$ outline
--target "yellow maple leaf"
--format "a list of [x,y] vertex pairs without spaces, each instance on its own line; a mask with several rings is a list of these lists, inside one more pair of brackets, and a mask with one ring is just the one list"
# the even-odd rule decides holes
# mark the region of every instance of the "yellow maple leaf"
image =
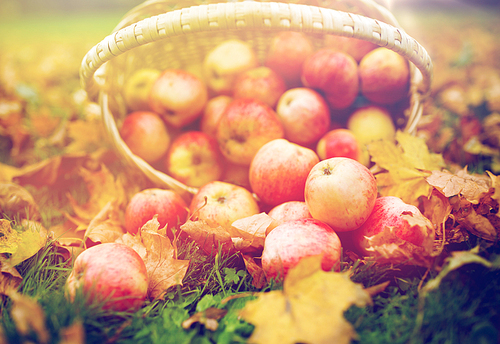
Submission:
[[13,229],[9,220],[4,219],[0,219],[0,253],[9,253],[11,254],[16,252],[21,241],[21,239],[17,231]]
[[396,134],[397,146],[394,142],[387,140],[382,140],[373,142],[368,145],[368,149],[371,156],[371,160],[382,170],[375,174],[379,191],[382,196],[395,196],[400,198],[408,204],[418,205],[418,197],[423,196],[428,197],[432,191],[432,187],[425,181],[425,177],[429,176],[433,170],[440,170],[444,165],[444,161],[441,155],[430,153],[424,139],[416,137],[404,132],[398,131]]
[[65,147],[65,153],[75,153],[85,152],[90,153],[107,145],[108,141],[99,117],[94,117],[88,116],[89,118],[82,120],[78,120],[72,121],[67,124],[68,137],[72,140],[70,144]]
[[333,343],[342,344],[350,343],[356,336],[353,326],[343,317],[344,312],[353,305],[362,307],[371,302],[371,297],[360,285],[352,282],[349,278],[347,273],[326,272],[321,269],[321,256],[313,256],[301,260],[297,266],[289,271],[284,281],[283,291],[277,290],[265,293],[260,293],[257,299],[247,302],[240,314],[245,320],[253,324],[255,328],[249,341],[253,343],[280,344],[304,343],[327,344]]
[[18,234],[20,239],[17,249],[7,261],[10,265],[15,266],[36,254],[39,250],[45,246],[48,238],[48,233],[46,229],[38,222],[34,221],[23,220],[21,224],[24,230]]

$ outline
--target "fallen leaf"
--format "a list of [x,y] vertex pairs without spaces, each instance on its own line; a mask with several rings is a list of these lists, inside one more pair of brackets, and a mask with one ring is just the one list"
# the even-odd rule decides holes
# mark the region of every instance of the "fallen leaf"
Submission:
[[256,262],[257,258],[245,254],[241,257],[243,257],[245,265],[247,271],[252,277],[252,285],[259,289],[263,288],[267,283],[266,277],[261,265]]
[[203,311],[194,314],[190,317],[182,322],[182,327],[185,329],[189,329],[193,324],[198,323],[204,325],[205,328],[211,331],[216,331],[218,327],[218,320],[222,318],[227,314],[227,310],[211,307]]
[[474,207],[470,207],[469,212],[467,216],[459,220],[460,224],[464,225],[468,231],[477,236],[487,240],[495,242],[498,240],[500,232],[500,227],[495,227],[490,221],[487,217],[482,216],[477,213]]
[[109,243],[115,241],[125,233],[119,218],[119,210],[115,201],[109,201],[101,210],[90,222],[85,232],[84,237],[89,239],[95,243]]
[[180,229],[190,236],[202,249],[206,254],[215,256],[218,252],[218,247],[221,247],[224,252],[233,252],[235,248],[231,236],[226,229],[218,225],[212,225],[202,220],[193,221],[189,220],[179,227]]
[[11,221],[4,219],[0,219],[0,253],[8,253],[12,254],[16,252],[21,241],[22,240],[17,231],[13,229],[11,225]]
[[86,230],[91,221],[106,207],[109,202],[115,202],[116,206],[118,207],[126,203],[126,192],[122,184],[107,168],[103,163],[99,170],[94,172],[84,168],[80,168],[79,172],[86,184],[89,195],[89,199],[85,204],[81,205],[69,194],[67,196],[69,201],[76,216],[71,216],[67,214],[65,216],[79,226],[78,230]]
[[460,195],[473,204],[478,204],[482,194],[489,191],[491,182],[488,177],[480,175],[472,175],[467,172],[467,167],[464,167],[464,169],[460,170],[455,174],[445,170],[441,171],[433,171],[431,175],[426,178],[427,182],[441,192],[447,197],[450,197]]
[[171,243],[167,236],[167,232],[166,227],[159,229],[160,225],[155,214],[153,219],[147,222],[141,229],[137,235],[125,234],[120,238],[116,240],[133,248],[139,255],[144,260],[148,273],[149,284],[148,289],[148,294],[150,298],[154,299],[158,298],[162,299],[167,289],[172,286],[177,285],[182,285],[182,281],[188,269],[190,260],[178,260],[176,254],[176,249]]
[[46,327],[45,319],[45,313],[39,304],[35,300],[12,290],[8,295],[12,302],[12,306],[10,312],[16,328],[21,335],[26,336],[33,332],[37,335],[37,342],[42,344],[50,342],[50,334]]
[[18,216],[22,219],[27,219],[36,220],[40,219],[40,215],[38,207],[32,195],[23,187],[17,184],[9,183],[0,184],[0,213],[14,220],[14,216]]
[[441,155],[430,153],[427,146],[422,138],[415,137],[409,134],[399,131],[395,134],[398,145],[388,140],[382,140],[373,142],[368,145],[368,149],[372,160],[382,171],[374,173],[381,196],[395,196],[400,198],[406,203],[418,206],[418,200],[420,196],[429,197],[432,189],[424,179],[430,175],[432,170],[440,170],[444,165],[444,161]]
[[103,127],[100,122],[100,118],[97,116],[80,120],[76,120],[72,121],[67,124],[68,136],[72,142],[65,147],[65,152],[68,153],[82,152],[91,153],[107,144],[109,142]]
[[262,213],[239,219],[232,223],[231,227],[227,229],[229,234],[235,243],[235,238],[240,238],[235,245],[235,249],[243,253],[249,253],[261,251],[264,246],[264,242],[268,228],[275,224],[275,220],[263,212]]
[[85,329],[82,321],[78,320],[71,325],[60,330],[60,335],[61,339],[59,344],[86,344],[85,337]]
[[6,295],[12,290],[17,290],[22,280],[22,277],[16,269],[10,264],[6,260],[1,254],[0,257],[0,295]]
[[[492,172],[487,171],[487,173],[491,179],[491,183],[492,187],[494,190],[493,195],[491,196],[500,206],[500,176],[496,176],[491,173]],[[496,215],[500,217],[500,209],[496,214]]]
[[46,229],[38,222],[34,221],[22,220],[21,225],[24,229],[19,235],[20,241],[17,249],[7,261],[13,266],[15,266],[34,255],[42,248],[46,245],[48,237],[48,233]]
[[345,311],[353,305],[363,307],[371,302],[371,298],[361,285],[352,282],[346,273],[326,272],[321,269],[321,256],[304,258],[296,267],[290,270],[284,281],[283,289],[259,294],[257,299],[247,302],[240,314],[242,318],[256,326],[248,342],[269,344],[306,343],[327,344],[331,343],[346,344],[357,337],[353,327],[343,316]]

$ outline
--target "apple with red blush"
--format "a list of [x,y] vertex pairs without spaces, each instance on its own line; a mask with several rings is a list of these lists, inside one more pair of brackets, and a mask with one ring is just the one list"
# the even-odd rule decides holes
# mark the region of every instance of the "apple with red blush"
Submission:
[[404,57],[393,51],[384,47],[379,47],[367,53],[359,63],[359,69],[360,91],[362,95],[372,102],[379,104],[393,104],[408,96],[410,80],[410,71],[408,62]]
[[307,178],[305,186],[305,200],[312,217],[324,222],[332,227],[335,231],[342,232],[355,230],[367,220],[374,206],[377,196],[377,184],[375,178],[368,168],[359,162],[349,158],[336,157],[322,160],[312,168]]
[[156,162],[165,155],[169,147],[171,140],[169,132],[164,122],[156,113],[147,111],[137,111],[131,113],[126,117],[121,126],[119,132],[121,137],[132,153],[141,158],[148,163],[152,163]]
[[253,98],[261,101],[274,109],[278,100],[287,88],[285,82],[281,76],[269,67],[264,66],[260,66],[248,70],[239,75],[235,80],[233,87],[233,96],[235,99],[242,98]]
[[289,221],[305,218],[312,218],[306,203],[303,201],[288,201],[277,205],[271,209],[267,214],[272,218],[279,224]]
[[392,196],[385,196],[377,199],[370,215],[363,225],[353,232],[353,243],[358,250],[363,256],[370,257],[382,262],[399,263],[406,261],[411,258],[423,258],[428,257],[432,254],[435,235],[435,230],[432,222],[422,215],[420,211],[416,206],[405,203],[402,199]]
[[208,100],[208,92],[205,83],[197,76],[184,70],[176,69],[168,69],[163,71],[151,87],[150,96],[150,108],[155,112],[159,114],[167,124],[175,128],[181,128],[193,122],[200,117]]
[[243,218],[258,214],[260,210],[258,203],[250,191],[243,187],[229,183],[220,181],[213,181],[202,186],[193,197],[190,204],[190,212],[195,220],[201,220],[206,222],[210,225],[221,226],[228,229],[234,221]]
[[103,243],[88,248],[79,254],[75,260],[74,264],[65,286],[72,303],[81,292],[87,304],[103,302],[103,309],[118,312],[137,312],[146,300],[148,288],[148,274],[144,261],[134,249],[126,245],[118,243]]
[[252,190],[259,198],[264,203],[271,206],[275,206],[281,203],[289,201],[304,201],[304,189],[307,177],[311,169],[319,162],[319,158],[313,150],[296,144],[284,139],[277,139],[269,142],[262,146],[255,155],[250,165],[249,172],[249,179]]
[[258,100],[249,98],[236,99],[229,104],[218,124],[216,136],[220,149],[225,158],[233,163],[248,166],[259,149],[266,143],[275,139],[284,137],[284,128],[277,114],[272,108]]
[[339,237],[331,227],[324,223],[316,219],[310,218],[303,218],[282,223],[270,231],[267,235],[264,242],[264,248],[262,254],[262,268],[268,281],[272,279],[279,281],[283,280],[286,276],[289,270],[297,265],[301,259],[312,256],[322,255],[321,268],[326,271],[335,270],[340,270],[341,244]]
[[289,88],[301,86],[301,77],[302,65],[307,58],[314,53],[314,46],[311,40],[302,32],[288,31],[282,31],[275,35],[272,39],[269,46],[264,64],[266,66],[277,72],[285,81]]
[[344,157],[353,159],[359,161],[361,160],[362,156],[361,146],[355,136],[349,129],[339,128],[328,131],[317,143],[316,151],[320,159],[323,160],[335,157]]
[[331,124],[331,120],[330,111],[327,103],[321,94],[310,88],[302,87],[290,89],[283,93],[278,102],[276,108],[276,112],[283,124],[285,132],[285,138],[292,142],[305,146],[308,146],[318,141],[328,130]]
[[325,47],[341,51],[353,57],[358,64],[364,56],[371,51],[379,47],[379,46],[374,43],[364,40],[351,37],[332,35],[325,35],[324,40],[324,47]]
[[211,98],[208,100],[201,117],[199,127],[201,131],[212,137],[216,137],[217,127],[220,120],[228,105],[232,102],[233,98],[229,96],[225,95],[220,95]]
[[302,85],[320,91],[332,109],[343,109],[347,108],[353,104],[357,97],[359,92],[359,86],[358,65],[353,57],[343,52],[326,48],[318,50],[304,62],[301,74]]
[[160,224],[160,228],[167,226],[167,234],[171,233],[173,229],[178,227],[186,221],[188,213],[188,207],[185,201],[179,194],[172,190],[155,188],[149,188],[138,192],[132,196],[125,209],[125,227],[128,233],[133,234],[137,234],[145,223],[152,219],[156,215],[158,215],[157,219]]

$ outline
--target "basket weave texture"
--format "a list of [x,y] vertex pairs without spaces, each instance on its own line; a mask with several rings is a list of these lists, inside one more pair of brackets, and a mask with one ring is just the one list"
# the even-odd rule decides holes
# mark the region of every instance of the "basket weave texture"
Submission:
[[196,190],[155,169],[131,152],[121,138],[118,129],[127,112],[121,92],[125,81],[135,71],[141,68],[149,67],[161,70],[171,68],[191,70],[200,66],[206,53],[224,40],[235,38],[249,42],[262,64],[273,35],[279,31],[299,31],[307,34],[317,49],[323,47],[325,35],[347,36],[368,41],[395,51],[410,62],[411,79],[409,93],[410,105],[405,112],[406,122],[402,129],[413,134],[422,113],[422,100],[429,95],[432,76],[432,61],[424,48],[404,31],[390,11],[371,0],[299,0],[284,2],[246,1],[217,2],[212,0],[198,1],[149,0],[128,12],[112,33],[92,48],[83,59],[80,71],[81,84],[91,99],[99,98],[105,128],[120,155],[130,164],[136,166],[154,183],[160,187],[173,189],[183,194],[193,194]]

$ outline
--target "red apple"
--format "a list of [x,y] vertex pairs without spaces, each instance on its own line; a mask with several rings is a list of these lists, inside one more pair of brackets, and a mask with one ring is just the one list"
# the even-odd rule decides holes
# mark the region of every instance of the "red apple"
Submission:
[[115,311],[124,311],[135,312],[141,307],[147,297],[148,283],[148,275],[144,261],[135,250],[126,245],[118,243],[103,243],[91,247],[81,252],[75,260],[73,268],[65,284],[70,298],[73,302],[80,289],[83,295],[89,303],[98,302],[104,302],[103,309],[109,309]]
[[220,120],[217,130],[217,140],[222,153],[228,160],[234,163],[244,165],[249,165],[257,151],[266,143],[275,139],[284,137],[284,131],[283,126],[279,118],[273,109],[260,101],[253,99],[242,98],[236,99],[228,105],[224,114]]
[[185,222],[188,214],[187,205],[183,198],[172,190],[153,188],[140,191],[132,197],[127,205],[125,212],[125,226],[127,231],[132,234],[136,234],[145,223],[150,220],[157,214],[161,229],[167,225],[167,234],[172,229]]
[[340,270],[341,243],[335,231],[328,225],[318,220],[311,218],[305,218],[282,223],[275,228],[265,237],[264,247],[262,255],[262,267],[268,280],[273,278],[277,280],[282,280],[290,269],[296,266],[302,258],[323,254],[321,266],[323,270],[328,271],[333,269]]
[[217,127],[220,120],[228,105],[232,102],[233,98],[229,96],[225,95],[220,95],[209,99],[204,109],[200,122],[200,130],[205,133],[212,137],[216,137]]
[[197,219],[205,221],[212,225],[218,225],[228,229],[233,222],[239,219],[258,214],[260,209],[252,194],[246,189],[240,186],[220,181],[215,181],[206,184],[198,190],[198,192],[194,195],[190,204],[190,213],[194,215]]
[[219,179],[223,173],[222,157],[216,139],[200,131],[189,131],[183,133],[174,139],[167,153],[165,161],[165,166],[167,173],[179,181],[189,186],[196,187],[200,187],[209,182]]
[[370,101],[381,104],[393,104],[407,96],[409,91],[410,72],[408,63],[406,59],[397,53],[384,47],[380,47],[371,51],[363,57],[359,64],[359,69],[360,91]]
[[303,201],[289,201],[280,204],[271,209],[267,214],[272,218],[279,224],[286,222],[300,219],[305,218],[312,218],[306,203]]
[[335,129],[328,132],[319,140],[316,149],[316,151],[320,159],[323,160],[335,157],[345,157],[360,161],[362,157],[361,148],[354,134],[349,129],[338,128],[340,129]]
[[352,105],[358,95],[359,89],[358,64],[351,56],[345,53],[325,48],[317,51],[304,62],[301,77],[302,82],[304,86],[309,87],[321,91],[330,106],[334,109],[344,109]]
[[285,82],[281,76],[269,67],[260,66],[248,70],[239,75],[235,80],[233,87],[233,96],[235,99],[242,98],[253,98],[261,101],[271,107],[274,108],[280,97],[286,90],[286,86]]
[[249,177],[251,188],[256,195],[267,205],[275,206],[281,203],[289,201],[304,201],[304,189],[307,177],[311,169],[319,162],[319,158],[313,150],[301,146],[290,142],[284,139],[277,139],[267,143],[260,148],[252,160],[249,171]]
[[369,52],[373,50],[379,46],[375,44],[364,40],[349,37],[333,35],[325,35],[324,40],[324,45],[325,47],[341,51],[346,53],[354,58],[356,62],[360,62],[363,57]]
[[285,138],[295,143],[306,146],[310,145],[318,141],[327,131],[331,124],[330,111],[328,105],[322,96],[317,92],[312,89],[303,87],[288,89],[280,98],[276,107],[276,112],[282,121],[285,131]]
[[126,81],[123,90],[123,96],[126,104],[129,111],[151,111],[149,101],[149,97],[152,86],[162,72],[158,70],[150,68],[143,68],[134,72]]
[[347,123],[347,127],[354,135],[360,144],[363,146],[371,142],[378,140],[384,140],[395,141],[396,128],[393,120],[388,110],[382,106],[374,105],[368,105],[359,108],[352,112],[349,117]]
[[258,66],[258,59],[253,49],[249,43],[238,39],[228,39],[218,44],[205,55],[202,67],[204,76],[210,90],[216,94],[222,94],[231,95],[234,82],[238,75],[247,70]]
[[377,196],[377,182],[368,168],[353,159],[337,157],[323,160],[314,166],[308,175],[305,187],[305,201],[312,216],[328,224],[336,231],[350,231],[359,227],[366,221],[372,210]]
[[432,251],[435,234],[434,227],[430,221],[422,215],[419,209],[413,205],[407,204],[397,197],[389,196],[378,198],[370,215],[363,225],[353,232],[353,242],[361,254],[375,258],[381,261],[388,261],[394,263],[402,262],[416,255],[429,255]]
[[120,135],[125,143],[133,153],[147,162],[152,163],[158,161],[167,151],[169,147],[171,139],[167,128],[161,118],[156,113],[145,111],[137,111],[128,115],[125,119],[120,129]]
[[198,77],[186,71],[177,69],[169,69],[162,72],[152,87],[150,95],[150,106],[152,110],[162,116],[166,123],[176,128],[180,128],[189,124],[200,117],[208,99],[207,89],[203,81]]
[[314,47],[310,39],[303,32],[283,31],[276,34],[272,39],[266,55],[265,66],[269,67],[277,72],[285,81],[289,87],[296,87],[300,85],[300,81],[302,66],[304,62],[314,51]]

